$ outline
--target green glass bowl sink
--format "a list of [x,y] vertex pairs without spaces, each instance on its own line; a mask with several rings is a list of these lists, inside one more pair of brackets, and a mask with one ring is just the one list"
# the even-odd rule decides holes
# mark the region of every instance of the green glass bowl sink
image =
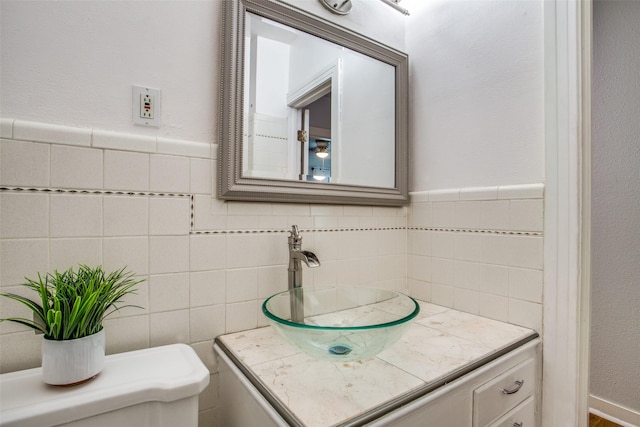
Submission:
[[262,310],[272,326],[288,341],[303,351],[317,358],[339,361],[351,361],[364,359],[376,355],[399,339],[420,311],[418,303],[412,298],[404,294],[394,291],[363,287],[336,287],[309,289],[299,288],[278,293],[270,297],[263,303]]

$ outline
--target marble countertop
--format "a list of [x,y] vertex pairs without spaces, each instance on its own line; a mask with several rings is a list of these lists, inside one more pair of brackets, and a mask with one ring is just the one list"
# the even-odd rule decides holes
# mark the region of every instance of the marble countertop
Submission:
[[375,357],[355,362],[335,362],[316,359],[293,347],[272,328],[267,327],[220,336],[216,340],[230,356],[243,366],[243,370],[268,393],[275,397],[280,404],[303,425],[308,427],[333,426],[356,418],[403,396],[432,385],[436,386],[453,379],[452,375],[463,373],[465,369],[487,362],[515,346],[538,336],[535,331],[420,301],[421,312],[400,340]]

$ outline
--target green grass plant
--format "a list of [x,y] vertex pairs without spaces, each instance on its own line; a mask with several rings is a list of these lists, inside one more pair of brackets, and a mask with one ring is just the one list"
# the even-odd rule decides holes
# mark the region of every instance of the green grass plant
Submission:
[[125,268],[106,274],[100,266],[93,268],[81,264],[75,272],[72,267],[63,272],[54,271],[43,276],[39,274],[37,280],[25,278],[24,286],[34,291],[39,297],[35,300],[12,293],[1,293],[0,295],[19,302],[28,307],[34,314],[33,319],[19,318],[0,319],[0,321],[12,321],[29,327],[44,334],[46,339],[57,340],[67,340],[81,338],[98,332],[103,329],[102,321],[112,313],[125,307],[138,307],[130,305],[118,305],[126,294],[135,294],[135,286],[144,280],[137,280],[132,272],[125,272]]

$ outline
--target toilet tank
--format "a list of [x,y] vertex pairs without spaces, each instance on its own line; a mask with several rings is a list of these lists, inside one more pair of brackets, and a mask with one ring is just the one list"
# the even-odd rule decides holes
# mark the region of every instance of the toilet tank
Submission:
[[209,383],[209,372],[191,347],[184,344],[175,344],[107,356],[103,371],[91,381],[71,387],[57,387],[42,383],[41,368],[37,368],[0,375],[0,427],[36,427],[53,426],[94,427],[196,427],[198,423],[198,396]]

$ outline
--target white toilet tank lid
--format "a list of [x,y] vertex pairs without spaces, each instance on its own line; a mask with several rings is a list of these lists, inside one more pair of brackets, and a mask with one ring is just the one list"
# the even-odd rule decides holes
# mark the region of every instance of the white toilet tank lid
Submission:
[[104,370],[93,380],[76,386],[66,387],[49,386],[42,382],[41,368],[37,368],[0,375],[0,426],[33,426],[56,425],[146,402],[170,402],[199,395],[209,383],[209,372],[191,347],[184,344],[175,344],[106,356]]

